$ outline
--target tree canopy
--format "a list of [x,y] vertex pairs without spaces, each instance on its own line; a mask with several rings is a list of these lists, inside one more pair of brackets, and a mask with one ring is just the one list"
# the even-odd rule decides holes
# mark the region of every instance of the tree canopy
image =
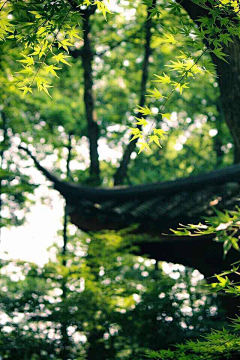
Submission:
[[[170,180],[202,173],[238,162],[240,158],[240,84],[239,79],[240,61],[239,2],[230,0],[185,0],[181,1],[155,0],[134,1],[22,0],[5,0],[0,4],[0,140],[0,227],[21,226],[34,200],[34,192],[40,185],[32,173],[33,164],[27,155],[17,148],[21,144],[34,152],[63,179],[91,186],[128,185]],[[23,261],[1,261],[1,282],[0,307],[4,319],[1,323],[0,347],[3,358],[10,359],[75,359],[139,359],[147,349],[151,349],[150,358],[178,359],[187,355],[192,342],[174,351],[171,344],[188,339],[195,340],[200,334],[209,332],[214,323],[219,332],[209,335],[206,341],[193,347],[198,357],[207,346],[211,356],[212,342],[222,337],[218,350],[234,356],[239,347],[238,337],[220,329],[226,323],[220,303],[224,296],[211,296],[204,286],[200,287],[200,273],[179,266],[170,266],[174,271],[167,275],[163,264],[158,264],[153,260],[132,255],[132,241],[128,231],[85,235],[68,224],[68,206],[64,208],[63,229],[59,235],[59,244],[54,245],[51,259],[42,267]],[[222,231],[226,253],[232,247],[238,248],[238,236],[228,237],[229,231],[235,231],[238,226],[238,213],[225,212],[225,221],[210,223],[211,231],[223,223],[229,223]],[[222,342],[231,344],[230,351]]]

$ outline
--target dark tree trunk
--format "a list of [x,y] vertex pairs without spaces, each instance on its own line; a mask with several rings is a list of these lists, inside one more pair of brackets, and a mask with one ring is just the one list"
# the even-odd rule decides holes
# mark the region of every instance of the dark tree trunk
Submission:
[[[229,42],[228,46],[223,45],[223,52],[228,55],[227,59],[228,63],[218,58],[214,54],[210,53],[213,61],[216,66],[216,70],[218,77],[218,81],[220,89],[221,99],[225,120],[233,137],[235,149],[235,162],[240,162],[240,90],[240,39],[236,37],[232,37],[233,42]],[[198,18],[204,16],[209,16],[208,11],[189,0],[177,0],[187,12],[193,21],[198,25]]]
[[216,66],[216,68],[221,95],[223,109],[226,122],[229,128],[234,141],[235,151],[235,162],[240,162],[240,38],[234,38],[234,43],[229,42],[229,46],[224,48],[224,52],[229,55],[227,59],[228,63],[225,62],[213,55],[212,56],[213,61]]
[[91,34],[91,28],[90,17],[93,12],[85,11],[83,15],[83,27],[84,43],[83,48],[81,52],[82,61],[84,73],[84,101],[87,120],[88,128],[88,135],[90,146],[90,177],[91,181],[95,184],[100,184],[100,173],[99,160],[98,149],[99,129],[96,118],[95,109],[93,89],[93,84],[92,65],[94,54],[91,48],[91,42],[90,38]]

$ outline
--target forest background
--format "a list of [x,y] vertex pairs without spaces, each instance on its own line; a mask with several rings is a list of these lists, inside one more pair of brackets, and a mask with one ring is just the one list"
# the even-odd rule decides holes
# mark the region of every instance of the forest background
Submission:
[[[152,112],[157,115],[163,100],[160,96],[158,105],[154,102],[148,89],[157,86],[151,81],[159,79],[154,74],[161,75],[170,71],[166,66],[184,53],[191,51],[197,56],[199,49],[190,48],[195,35],[187,30],[196,27],[183,8],[174,2],[164,1],[154,3],[161,12],[161,22],[157,12],[151,14],[154,2],[130,2],[121,0],[109,4],[110,12],[106,21],[96,7],[91,10],[83,6],[76,32],[72,34],[72,45],[67,47],[69,54],[61,64],[62,69],[45,70],[55,86],[44,92],[35,91],[22,98],[22,92],[16,85],[16,74],[22,70],[19,53],[24,50],[13,38],[1,43],[0,65],[1,125],[1,227],[23,226],[38,193],[44,205],[51,206],[51,198],[42,192],[29,157],[17,148],[20,143],[36,153],[39,160],[46,164],[63,179],[75,181],[81,184],[109,186],[123,184],[128,185],[170,180],[203,173],[232,164],[237,158],[236,147],[225,121],[218,81],[208,53],[203,55],[201,65],[206,70],[188,83],[188,90],[174,92],[166,111],[171,115],[159,119],[156,125],[167,132],[160,148],[156,145],[138,155],[135,142],[129,142],[129,128],[138,116],[137,105],[151,107]],[[159,350],[186,339],[195,339],[213,327],[220,329],[225,323],[224,310],[220,307],[221,299],[210,295],[201,284],[202,277],[198,272],[179,265],[165,265],[154,260],[132,255],[125,249],[131,239],[123,232],[86,235],[69,224],[65,210],[56,241],[50,251],[49,260],[43,267],[31,262],[1,259],[1,310],[2,314],[0,342],[1,356],[7,359],[79,359],[139,359],[146,349]],[[169,41],[165,33],[176,35],[177,41]],[[46,59],[46,66],[51,66],[51,60]],[[19,17],[26,10],[22,7]]]

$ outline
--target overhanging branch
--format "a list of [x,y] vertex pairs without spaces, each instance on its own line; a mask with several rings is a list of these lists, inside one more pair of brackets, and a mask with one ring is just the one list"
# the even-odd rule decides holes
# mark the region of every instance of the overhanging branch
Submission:
[[61,182],[53,173],[49,171],[41,165],[34,155],[33,155],[29,149],[20,145],[19,145],[18,149],[25,151],[30,157],[33,160],[36,167],[36,168],[44,174],[46,178],[55,184],[59,184]]

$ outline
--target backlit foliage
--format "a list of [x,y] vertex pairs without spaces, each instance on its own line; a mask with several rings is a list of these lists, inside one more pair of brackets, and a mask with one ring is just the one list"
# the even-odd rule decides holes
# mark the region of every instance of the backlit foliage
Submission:
[[[137,125],[149,127],[147,131],[141,129],[137,132],[131,128],[132,139],[141,138],[139,154],[143,149],[149,149],[148,144],[153,142],[160,146],[160,140],[164,132],[152,135],[152,129],[154,125],[160,122],[162,117],[167,116],[161,111],[165,110],[167,104],[175,91],[181,94],[184,90],[189,88],[187,79],[194,78],[197,74],[201,74],[208,70],[203,63],[202,66],[198,65],[204,54],[208,52],[212,54],[226,62],[226,55],[223,50],[224,45],[228,46],[228,42],[233,42],[232,36],[240,36],[239,19],[239,5],[237,1],[225,0],[216,1],[194,0],[193,2],[201,6],[209,11],[210,17],[203,17],[199,18],[199,28],[194,28],[190,25],[188,26],[181,24],[175,29],[171,29],[171,32],[165,34],[162,43],[177,44],[177,34],[183,34],[188,37],[188,43],[193,51],[182,53],[165,66],[175,75],[171,77],[163,72],[163,76],[155,75],[156,79],[152,81],[161,84],[161,89],[155,88],[147,91],[151,94],[146,95],[161,103],[156,105],[159,109],[158,115],[154,118],[149,108],[137,110],[145,116],[151,116],[150,123],[137,123]],[[170,2],[169,6],[172,7],[173,12],[181,12],[180,5],[174,2]],[[166,96],[162,95],[165,89],[168,84]],[[153,1],[147,1],[148,6],[152,6]],[[160,10],[157,14],[160,19]]]
[[223,242],[224,256],[226,256],[229,250],[232,248],[239,251],[239,237],[238,233],[240,226],[240,208],[237,206],[235,210],[230,210],[220,211],[214,208],[215,216],[213,216],[206,218],[206,222],[204,224],[200,223],[196,225],[192,224],[187,225],[177,229],[178,230],[172,230],[175,235],[182,236],[190,236],[215,234],[214,240],[218,242]]
[[[27,94],[31,94],[36,87],[38,91],[43,91],[50,96],[49,90],[52,86],[52,78],[57,77],[62,65],[69,65],[67,60],[69,49],[73,46],[75,41],[81,41],[80,25],[82,20],[82,12],[87,8],[95,8],[103,14],[104,20],[108,14],[112,15],[106,2],[98,0],[63,0],[59,1],[39,0],[35,3],[18,0],[6,1],[1,2],[0,25],[0,40],[15,43],[21,43],[23,50],[19,61],[23,67],[15,75],[15,83],[22,92],[23,97]],[[140,152],[149,148],[149,144],[154,143],[161,147],[160,140],[162,140],[165,132],[161,130],[154,132],[156,125],[163,117],[170,118],[170,114],[166,113],[166,106],[175,91],[181,93],[190,86],[188,80],[205,71],[210,71],[202,58],[206,52],[211,52],[223,61],[227,61],[223,46],[228,46],[229,42],[233,42],[233,36],[240,36],[239,23],[239,6],[238,1],[226,0],[215,1],[193,0],[200,6],[208,10],[210,16],[198,18],[199,28],[181,23],[175,28],[170,28],[161,39],[161,43],[176,44],[178,40],[178,34],[184,35],[187,39],[189,51],[179,54],[168,64],[169,74],[156,75],[155,84],[160,85],[161,88],[154,87],[148,90],[147,97],[153,101],[157,101],[158,114],[153,114],[150,107],[138,108],[137,112],[143,115],[143,119],[136,121],[137,128],[130,127],[131,140],[139,140]],[[151,0],[144,0],[143,4],[147,6],[150,18],[154,17],[161,21],[162,10]],[[167,6],[173,14],[181,14],[181,5],[171,0]],[[197,64],[201,61],[201,65]]]
[[[183,344],[175,345],[175,349],[162,350],[158,351],[147,350],[146,357],[151,359],[168,360],[199,360],[197,359],[207,360],[238,359],[240,352],[240,338],[238,333],[240,329],[240,318],[237,314],[235,319],[231,319],[232,322],[231,327],[236,334],[224,329],[220,331],[215,329],[201,341],[189,341]],[[238,243],[239,239],[240,215],[240,209],[238,208],[234,211],[216,211],[216,216],[210,217],[206,220],[206,225],[201,224],[195,225],[189,225],[177,230],[171,230],[178,236],[185,235],[183,236],[205,235],[215,233],[215,240],[223,242],[224,256],[226,256],[228,252],[232,247],[239,251],[239,247]],[[208,286],[212,292],[224,292],[228,295],[235,296],[240,296],[240,289],[239,282],[231,280],[230,275],[239,276],[240,260],[232,265],[231,269],[220,274],[215,275],[216,282],[213,282]]]
[[80,1],[42,1],[40,0],[33,3],[29,3],[25,1],[4,1],[1,6],[0,31],[0,40],[5,41],[12,41],[13,45],[17,43],[22,44],[23,50],[21,54],[21,59],[17,61],[22,64],[22,69],[17,72],[14,80],[17,86],[22,92],[23,97],[29,93],[31,94],[36,87],[38,91],[43,91],[50,96],[49,90],[52,86],[52,77],[58,77],[57,72],[61,69],[60,65],[70,65],[67,60],[70,47],[74,46],[74,42],[83,40],[80,35],[80,24],[82,20],[81,9],[85,9],[88,6],[97,7],[103,14],[106,19],[106,13],[110,12],[105,4],[101,1],[90,1],[86,0]]

